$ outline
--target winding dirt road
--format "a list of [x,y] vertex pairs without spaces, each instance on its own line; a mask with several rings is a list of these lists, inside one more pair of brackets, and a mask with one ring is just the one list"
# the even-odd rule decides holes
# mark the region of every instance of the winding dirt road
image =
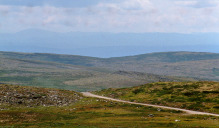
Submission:
[[119,102],[131,104],[146,106],[150,106],[158,108],[168,109],[180,111],[187,112],[185,113],[192,114],[207,115],[215,116],[219,116],[219,114],[215,114],[211,113],[203,112],[188,110],[184,109],[171,107],[156,105],[141,103],[132,102],[123,100],[115,99],[107,97],[96,95],[89,92],[82,92],[83,95],[87,97],[91,97],[103,99],[108,100]]

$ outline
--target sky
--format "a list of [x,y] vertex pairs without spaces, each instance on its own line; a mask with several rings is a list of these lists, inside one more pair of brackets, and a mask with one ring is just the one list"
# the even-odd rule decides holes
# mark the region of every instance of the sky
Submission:
[[107,32],[120,33],[122,32],[129,33],[163,32],[166,33],[200,33],[219,32],[219,0],[0,0],[0,33],[13,33],[28,29],[42,29],[57,32]]

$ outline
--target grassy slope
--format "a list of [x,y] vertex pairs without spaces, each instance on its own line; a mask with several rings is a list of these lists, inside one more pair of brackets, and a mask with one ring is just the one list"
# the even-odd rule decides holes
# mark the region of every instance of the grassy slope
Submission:
[[217,82],[159,82],[157,83],[146,84],[144,85],[130,88],[114,89],[107,89],[96,93],[100,95],[103,95],[115,98],[123,99],[133,101],[145,103],[157,104],[162,105],[175,107],[188,109],[193,110],[203,111],[215,113],[219,113],[219,83]]
[[32,60],[48,61],[52,62],[56,62],[60,63],[76,65],[87,66],[94,66],[96,62],[99,63],[104,59],[97,58],[93,57],[80,56],[74,55],[64,55],[58,54],[36,53],[25,53],[7,52],[0,52],[0,56],[7,58],[25,59]]
[[91,76],[103,75],[106,73],[100,69],[95,69],[78,66],[61,64],[52,62],[38,61],[27,60],[17,59],[10,59],[0,58],[0,81],[4,83],[16,84],[32,86],[37,86],[53,88],[57,88],[73,90],[80,90],[80,88],[75,87],[64,84],[65,81],[73,80],[90,77]]
[[146,62],[150,60],[150,61],[155,62],[182,62],[189,61],[208,60],[219,59],[219,54],[214,53],[196,52],[162,52],[158,53],[153,53],[138,55],[134,56],[120,57],[111,58],[111,60],[117,61],[122,59],[124,61],[137,61],[139,60],[144,61]]
[[106,67],[113,69],[121,70],[134,71],[144,72],[157,74],[161,75],[180,76],[187,76],[199,78],[204,79],[219,80],[219,76],[217,72],[217,69],[219,69],[219,54],[211,53],[188,52],[187,52],[168,52],[164,53],[155,53],[132,56],[117,58],[111,58],[108,60],[114,63],[112,64],[106,64]]
[[[43,106],[41,105],[29,107],[24,104],[16,104],[12,105],[8,104],[0,104],[0,127],[45,127],[56,127],[58,128],[63,127],[70,128],[68,127],[83,128],[110,128],[114,127],[125,128],[131,127],[130,128],[136,127],[140,128],[151,127],[159,127],[166,127],[170,128],[175,127],[188,127],[192,128],[201,127],[216,127],[219,125],[218,121],[218,117],[205,116],[187,115],[176,111],[164,110],[158,111],[156,108],[139,106],[106,101],[93,98],[81,98],[74,103],[66,106]],[[39,93],[43,93],[46,91],[51,91],[51,89],[36,88],[28,87],[24,87],[5,85],[1,85],[2,87],[6,86],[7,90],[12,90],[16,92],[27,89],[34,90]],[[67,96],[64,94],[72,95],[76,94],[74,92],[70,93],[70,91],[56,90],[60,92],[60,95]],[[26,95],[24,91],[22,95]]]
[[20,53],[4,52],[0,52],[0,56],[8,58],[27,59],[35,60],[39,60],[55,62],[67,64],[94,67],[101,67],[106,68],[112,70],[118,70],[131,71],[144,72],[163,75],[176,76],[187,76],[200,78],[202,79],[219,80],[218,70],[219,68],[218,64],[219,62],[219,54],[213,53],[186,52],[176,52],[158,53],[144,54],[135,56],[121,57],[104,59],[102,58],[89,57],[79,56],[68,55],[48,54],[36,54]]
[[16,84],[30,86],[35,86],[65,89],[79,91],[85,91],[98,90],[107,88],[112,87],[112,88],[125,87],[138,86],[136,85],[144,84],[149,82],[162,81],[184,81],[193,80],[195,79],[183,78],[169,77],[150,74],[131,72],[113,72],[109,70],[99,68],[79,66],[72,65],[45,61],[23,59],[3,58],[0,57],[0,82],[5,83],[12,84]]
[[93,66],[101,64],[101,61],[103,65],[104,64],[108,62],[114,64],[112,63],[129,62],[134,62],[138,61],[145,62],[151,61],[149,62],[168,62],[172,63],[177,62],[196,61],[205,60],[212,60],[219,59],[219,54],[214,53],[194,52],[170,52],[152,53],[139,55],[133,56],[120,57],[108,58],[101,58],[84,56],[72,55],[53,54],[41,53],[28,53],[8,52],[0,52],[0,55],[7,58],[27,59],[34,60],[38,60],[56,62],[75,65],[89,66]]

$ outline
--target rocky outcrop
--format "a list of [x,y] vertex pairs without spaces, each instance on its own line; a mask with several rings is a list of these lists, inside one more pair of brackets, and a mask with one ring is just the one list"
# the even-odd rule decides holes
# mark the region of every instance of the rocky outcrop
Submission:
[[22,105],[30,107],[39,106],[63,106],[72,104],[83,98],[80,94],[73,91],[62,90],[54,89],[49,89],[32,87],[16,86],[10,85],[0,84],[0,104],[18,105]]

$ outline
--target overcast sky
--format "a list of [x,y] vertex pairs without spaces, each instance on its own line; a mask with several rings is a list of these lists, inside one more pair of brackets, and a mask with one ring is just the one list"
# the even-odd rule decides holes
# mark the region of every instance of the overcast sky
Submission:
[[219,0],[0,0],[0,33],[16,32],[31,28],[43,29],[52,31],[63,32],[77,31],[84,32],[134,32],[138,33],[147,32],[174,32],[181,33],[204,32],[219,32]]

